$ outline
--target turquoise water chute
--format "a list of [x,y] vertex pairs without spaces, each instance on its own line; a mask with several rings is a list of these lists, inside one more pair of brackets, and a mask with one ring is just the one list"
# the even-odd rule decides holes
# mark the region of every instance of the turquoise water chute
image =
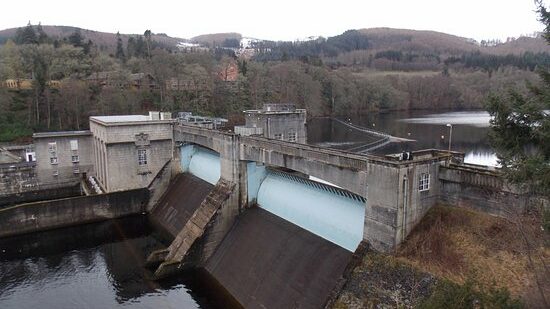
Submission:
[[182,171],[190,173],[214,185],[218,182],[221,172],[221,166],[219,154],[215,152],[205,148],[191,144],[181,145],[180,152]]
[[260,207],[315,234],[332,242],[350,251],[354,251],[363,239],[363,231],[366,199],[346,191],[299,177],[283,173],[270,171],[262,182],[258,192],[257,202]]
[[[248,162],[246,166],[248,202],[257,204],[262,208],[304,229],[338,245],[350,251],[354,251],[363,239],[363,232],[366,200],[362,197],[339,188],[294,175],[269,169],[262,165],[255,162]],[[215,185],[220,177],[220,158],[218,153],[193,144],[187,144],[180,147],[182,171],[192,174],[210,183]]]

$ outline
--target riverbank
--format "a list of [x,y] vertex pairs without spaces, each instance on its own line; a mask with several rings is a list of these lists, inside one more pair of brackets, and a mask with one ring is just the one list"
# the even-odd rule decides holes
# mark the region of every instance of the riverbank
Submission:
[[[497,305],[519,305],[518,299],[528,308],[545,307],[541,294],[550,295],[550,279],[545,274],[544,266],[550,264],[549,233],[541,229],[541,223],[536,214],[529,214],[521,217],[515,222],[473,211],[442,206],[437,206],[432,209],[393,256],[383,255],[369,250],[364,256],[360,265],[355,268],[332,308],[360,308],[429,307],[435,305],[452,304],[457,305],[461,300],[469,307],[473,307],[475,302]],[[524,239],[521,234],[530,242],[528,248]]]

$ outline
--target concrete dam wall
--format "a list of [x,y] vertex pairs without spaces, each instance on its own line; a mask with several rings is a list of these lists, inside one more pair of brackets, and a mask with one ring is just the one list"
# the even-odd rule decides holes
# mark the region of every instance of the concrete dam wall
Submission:
[[260,208],[253,208],[247,210],[238,217],[237,222],[208,262],[205,268],[246,308],[322,308],[331,292],[335,287],[351,258],[352,253],[328,241]]
[[17,205],[0,209],[0,237],[4,237],[33,232],[82,224],[116,218],[122,217],[134,214],[140,214],[145,211],[147,202],[149,197],[149,193],[147,189],[135,189],[133,190],[123,191],[87,196],[37,202]]
[[178,175],[172,182],[167,190],[158,203],[153,209],[150,216],[155,225],[159,226],[175,238],[180,231],[198,208],[214,186],[198,177],[188,173],[184,173]]

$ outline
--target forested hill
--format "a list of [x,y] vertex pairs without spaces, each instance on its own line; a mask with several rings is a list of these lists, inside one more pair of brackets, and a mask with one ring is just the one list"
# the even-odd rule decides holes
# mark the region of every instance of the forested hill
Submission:
[[[84,29],[70,26],[57,26],[43,25],[42,28],[46,35],[53,40],[61,41],[69,37],[76,32],[80,33],[85,41],[89,40],[100,49],[108,51],[115,51],[117,40],[117,36],[116,32],[110,33]],[[167,48],[175,49],[178,43],[187,40],[179,38],[171,37],[165,34],[158,34],[152,33],[151,40],[157,42]],[[4,43],[9,39],[16,39],[17,30],[23,28],[10,28],[8,29],[0,30],[0,44]],[[120,34],[123,42],[127,42],[130,37],[138,37],[144,34]]]
[[145,113],[149,110],[182,111],[226,117],[236,121],[242,120],[242,110],[261,107],[264,102],[292,102],[308,111],[308,116],[346,115],[395,110],[481,108],[488,93],[503,91],[511,86],[520,92],[526,90],[525,81],[537,82],[536,67],[550,65],[549,49],[540,38],[530,37],[511,39],[504,43],[496,41],[478,42],[438,32],[380,28],[374,29],[350,30],[330,38],[316,38],[292,42],[278,42],[248,38],[236,33],[221,33],[198,36],[189,40],[174,38],[148,30],[136,35],[106,33],[70,27],[30,25],[24,27],[0,31],[0,142],[31,136],[32,132],[83,129],[88,126],[88,116]]
[[[512,38],[504,42],[489,40],[481,42],[440,32],[389,28],[370,28],[366,29],[352,30],[337,36],[326,38],[319,38],[315,40],[294,42],[288,41],[272,41],[268,39],[259,39],[250,47],[257,48],[286,49],[293,45],[301,54],[321,54],[326,57],[337,56],[355,50],[367,50],[372,53],[387,50],[406,52],[417,52],[441,55],[455,55],[470,52],[478,52],[496,55],[520,55],[526,52],[536,53],[550,52],[550,48],[541,37],[528,37]],[[173,37],[163,34],[152,33],[151,39],[169,49],[175,49],[180,42],[190,42],[197,43],[206,47],[234,47],[234,41],[242,41],[243,34],[232,32],[201,35],[188,39]],[[107,50],[115,50],[117,42],[116,32],[111,33],[91,30],[68,26],[57,26],[43,25],[42,29],[50,38],[61,40],[68,37],[76,31],[80,32],[85,40],[91,40],[95,45]],[[0,44],[5,43],[9,38],[14,39],[18,28],[0,29]],[[122,41],[126,43],[130,37],[138,37],[142,34],[121,34]],[[328,46],[324,53],[311,52],[323,45]]]

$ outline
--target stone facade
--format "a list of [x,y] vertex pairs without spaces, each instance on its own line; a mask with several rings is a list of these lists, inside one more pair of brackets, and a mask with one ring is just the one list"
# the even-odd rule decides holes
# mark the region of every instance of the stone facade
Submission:
[[147,187],[161,169],[172,157],[173,144],[172,140],[173,120],[153,120],[148,116],[102,116],[90,118],[90,129],[93,135],[94,164],[97,168],[97,178],[104,189],[108,192]]
[[93,161],[92,134],[90,131],[67,131],[60,132],[35,133],[33,137],[35,148],[37,154],[36,161],[36,173],[39,184],[57,184],[60,186],[78,183],[83,175],[94,175],[95,171]]

